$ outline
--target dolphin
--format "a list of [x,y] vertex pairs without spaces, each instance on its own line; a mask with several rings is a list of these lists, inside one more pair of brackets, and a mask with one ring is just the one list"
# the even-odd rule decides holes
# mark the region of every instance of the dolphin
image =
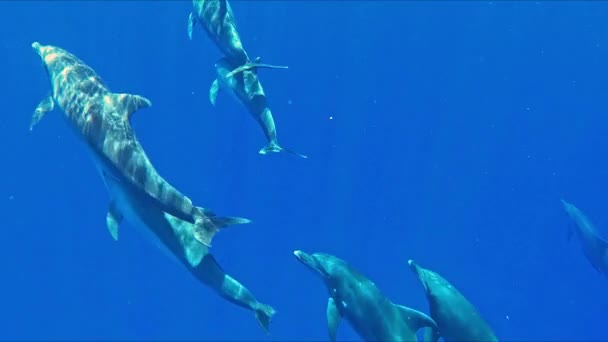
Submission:
[[136,109],[150,106],[150,101],[137,95],[111,93],[92,69],[77,58],[63,49],[34,42],[32,46],[42,59],[50,79],[53,94],[45,98],[37,108],[30,128],[34,127],[45,113],[53,109],[56,101],[62,109],[71,127],[79,134],[93,154],[95,162],[112,200],[106,218],[106,224],[113,239],[118,240],[118,227],[123,219],[140,229],[175,260],[186,266],[193,276],[231,302],[254,311],[256,318],[267,334],[271,318],[276,313],[273,308],[256,300],[252,293],[235,279],[224,272],[209,252],[210,245],[201,243],[200,218],[205,222],[204,228],[210,225],[220,227],[228,224],[247,223],[247,219],[218,217],[209,210],[192,206],[190,200],[172,187],[157,174],[134,135],[128,119]]
[[236,73],[254,68],[288,69],[288,66],[281,66],[259,63],[259,61],[252,62],[244,48],[239,35],[236,22],[230,5],[227,0],[193,0],[193,10],[190,14],[188,20],[188,36],[191,41],[195,24],[199,22],[205,30],[208,36],[231,62],[236,68],[229,74],[229,78]]
[[408,264],[410,268],[416,275],[422,283],[425,289],[430,308],[430,315],[437,325],[437,329],[426,329],[424,339],[426,342],[433,341],[437,341],[440,336],[447,342],[476,341],[483,342],[494,341],[498,341],[491,328],[479,314],[475,308],[456,288],[440,275],[430,270],[425,269],[418,265],[412,260],[408,260]]
[[576,225],[575,229],[572,225],[568,232],[568,238],[570,239],[574,230],[579,238],[585,255],[595,269],[600,273],[608,277],[608,241],[600,236],[596,228],[581,210],[572,204],[561,199],[564,208]]
[[436,328],[435,321],[423,313],[410,308],[395,304],[382,294],[375,284],[344,261],[332,255],[321,253],[308,254],[297,249],[294,253],[296,258],[308,268],[320,276],[329,291],[329,299],[327,309],[328,331],[331,342],[336,340],[337,329],[342,318],[346,319],[364,341],[417,341],[416,332],[423,327],[429,327]]
[[260,154],[267,154],[271,152],[285,152],[293,154],[303,158],[308,158],[306,156],[280,146],[277,139],[277,133],[272,114],[267,102],[266,96],[257,75],[257,69],[245,70],[231,77],[226,76],[236,67],[226,58],[222,58],[216,62],[215,66],[217,78],[213,81],[209,91],[210,102],[215,106],[217,95],[222,88],[230,91],[248,110],[251,115],[258,123],[261,127],[266,137],[268,144],[259,151]]
[[106,87],[99,76],[88,66],[74,55],[56,46],[44,45],[34,41],[32,47],[42,60],[49,77],[52,93],[43,99],[37,107],[31,122],[30,129],[34,127],[47,112],[51,111],[56,103],[60,106],[70,127],[76,132],[92,153],[95,164],[111,196],[107,217],[114,223],[110,227],[113,236],[117,234],[116,229],[125,214],[126,207],[121,193],[114,193],[113,190],[140,192],[140,198],[156,208],[195,225],[195,236],[198,241],[210,247],[213,237],[220,229],[229,225],[249,223],[248,219],[236,217],[217,217],[211,210],[193,205],[191,200],[173,187],[157,173],[134,134],[130,124],[130,118],[137,109],[151,106],[151,102],[142,96],[129,94],[113,93]]

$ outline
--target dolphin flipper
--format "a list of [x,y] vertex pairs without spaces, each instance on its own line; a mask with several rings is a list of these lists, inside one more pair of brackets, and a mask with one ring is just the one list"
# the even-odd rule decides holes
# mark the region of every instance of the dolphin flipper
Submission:
[[288,66],[283,66],[275,65],[260,63],[253,62],[249,62],[236,68],[230,72],[226,74],[226,78],[230,78],[236,74],[241,72],[250,70],[257,74],[257,68],[278,69],[288,69]]
[[402,319],[407,325],[411,327],[413,331],[416,331],[423,327],[430,327],[437,330],[437,326],[435,322],[432,318],[421,312],[401,305],[393,304],[398,311],[401,315]]
[[30,124],[30,131],[34,129],[33,128],[41,119],[46,113],[52,111],[54,107],[54,101],[52,95],[49,94],[49,95],[42,99],[41,101],[36,108]]
[[217,95],[220,89],[219,79],[215,79],[212,83],[209,92],[209,97],[211,104],[215,106]]
[[334,299],[331,296],[328,301],[327,310],[328,331],[330,339],[332,342],[336,341],[337,330],[341,321],[342,317],[337,307]]
[[209,216],[205,216],[207,217],[200,218],[196,220],[194,230],[194,236],[196,240],[208,247],[211,247],[211,242],[215,234],[222,228],[224,228],[230,225],[241,224],[246,224],[251,222],[251,220],[245,218],[235,217],[227,217]]
[[119,211],[114,201],[112,201],[109,206],[106,218],[106,224],[109,231],[114,240],[117,241],[118,239],[118,227],[123,219],[123,215]]
[[197,20],[195,14],[191,12],[188,19],[187,30],[189,39],[192,40],[192,38],[193,30]]

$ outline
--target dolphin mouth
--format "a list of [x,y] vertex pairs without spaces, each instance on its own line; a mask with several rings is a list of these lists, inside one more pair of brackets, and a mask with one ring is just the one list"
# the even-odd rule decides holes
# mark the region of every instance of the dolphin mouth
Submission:
[[418,276],[420,275],[419,272],[419,267],[412,259],[408,260],[408,265],[413,272]]
[[309,268],[317,272],[318,272],[312,257],[308,254],[300,250],[295,250],[293,253],[296,258],[303,264]]

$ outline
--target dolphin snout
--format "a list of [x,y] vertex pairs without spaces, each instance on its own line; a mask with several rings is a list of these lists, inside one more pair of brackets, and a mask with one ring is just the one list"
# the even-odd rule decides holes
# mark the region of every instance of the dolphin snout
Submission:
[[419,266],[411,259],[408,260],[408,265],[412,271],[418,275],[419,273]]
[[36,41],[32,43],[31,46],[36,53],[42,57],[42,52],[43,46],[38,42]]

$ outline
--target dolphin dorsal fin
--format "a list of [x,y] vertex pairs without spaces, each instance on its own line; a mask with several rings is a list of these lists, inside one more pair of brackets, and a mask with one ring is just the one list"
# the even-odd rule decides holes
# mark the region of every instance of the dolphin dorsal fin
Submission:
[[137,110],[142,108],[146,108],[151,106],[151,101],[144,97],[139,95],[130,94],[122,93],[115,93],[117,94],[112,94],[112,98],[114,105],[119,112],[123,113],[126,120],[130,120],[131,115]]
[[342,317],[337,307],[334,299],[331,296],[328,301],[327,310],[328,331],[330,339],[332,342],[336,341],[337,330],[341,321]]
[[433,329],[437,329],[437,326],[435,322],[432,318],[421,312],[401,305],[393,304],[401,316],[402,320],[414,331],[416,331],[423,327],[429,327]]

